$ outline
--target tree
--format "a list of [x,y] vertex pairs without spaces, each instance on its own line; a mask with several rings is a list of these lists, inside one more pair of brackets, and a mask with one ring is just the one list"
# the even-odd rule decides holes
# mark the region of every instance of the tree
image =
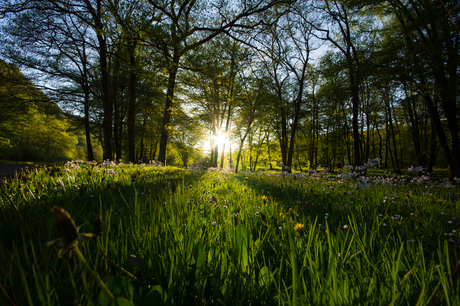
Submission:
[[264,97],[268,94],[264,86],[264,82],[259,78],[254,78],[254,74],[245,78],[244,85],[241,92],[238,97],[237,112],[238,117],[234,120],[236,129],[235,133],[238,137],[239,142],[237,159],[236,161],[235,172],[238,172],[239,163],[244,143],[247,137],[251,132],[252,125],[261,115],[264,110]]
[[16,66],[6,63],[0,59],[0,113],[2,114],[0,117],[0,124],[6,121],[13,120],[18,116],[26,115],[30,108],[30,107],[39,105],[43,107],[51,103],[48,97],[35,87],[30,80],[25,77]]
[[[251,59],[247,48],[242,46],[241,43],[234,41],[227,37],[218,37],[207,44],[195,50],[188,56],[184,64],[189,70],[182,75],[181,81],[186,90],[189,103],[188,107],[192,107],[192,112],[201,119],[203,125],[209,126],[213,134],[213,138],[221,136],[228,135],[230,124],[234,111],[234,102],[236,94],[240,87],[240,71],[251,65]],[[211,166],[218,167],[218,151],[217,144],[212,146],[212,153]],[[222,169],[224,160],[225,148],[225,142],[220,144],[221,153],[220,166]]]
[[[453,2],[446,2],[444,7],[443,2],[433,1],[412,1],[408,3],[397,1],[385,1],[380,4],[388,9],[388,15],[396,17],[392,19],[398,23],[399,34],[404,38],[403,51],[410,57],[411,77],[417,80],[416,85],[420,94],[424,99],[441,146],[444,152],[449,169],[451,179],[455,177],[460,177],[460,144],[458,126],[458,74],[460,62],[460,47],[459,32],[446,13],[446,9],[453,16],[460,16],[460,4]],[[445,117],[448,134],[447,136],[442,121]],[[441,107],[436,106],[438,100]],[[427,88],[432,88],[431,93]]]
[[365,23],[363,20],[363,15],[359,15],[360,10],[347,1],[324,0],[318,8],[322,15],[322,24],[315,25],[316,29],[321,32],[323,36],[317,36],[332,43],[344,57],[347,64],[349,88],[352,105],[352,121],[354,166],[358,166],[363,163],[360,150],[360,138],[358,116],[359,118],[360,100],[360,96],[359,92],[362,79],[361,68],[360,36],[364,35],[365,31],[361,30],[358,25],[372,24],[372,22]]
[[228,1],[221,1],[209,2],[190,0],[166,2],[158,0],[147,0],[153,8],[161,17],[150,34],[152,46],[158,49],[164,56],[165,69],[168,75],[168,82],[164,109],[160,143],[159,160],[164,163],[166,158],[166,151],[168,140],[176,83],[176,79],[180,66],[180,62],[184,55],[221,34],[228,33],[233,29],[252,29],[271,20],[261,20],[256,16],[275,7],[280,7],[291,4],[292,0],[264,0],[255,2],[243,0],[238,4]]
[[299,2],[292,6],[291,11],[282,17],[262,34],[257,37],[258,46],[254,46],[261,52],[262,62],[266,73],[270,76],[270,80],[269,84],[277,98],[274,106],[279,116],[277,121],[281,129],[279,138],[283,165],[289,169],[292,167],[292,162],[294,151],[295,137],[298,129],[298,125],[301,118],[301,107],[305,102],[305,93],[307,85],[310,55],[310,51],[314,49],[312,46],[313,31],[314,29],[309,20],[311,11],[305,2]]
[[[59,35],[72,35],[69,33],[56,32],[59,28],[53,26],[53,21],[61,19],[62,20],[73,20],[75,27],[83,24],[89,27],[92,31],[96,39],[95,48],[98,54],[99,68],[101,78],[100,82],[101,93],[100,98],[102,102],[103,112],[102,126],[104,138],[104,159],[112,159],[112,114],[113,106],[110,99],[107,51],[106,23],[107,17],[104,5],[103,0],[84,0],[80,3],[70,0],[49,0],[45,1],[33,0],[25,0],[23,1],[17,1],[3,8],[2,14],[9,13],[13,13],[17,15],[19,19],[33,17],[35,13],[44,17],[42,26],[35,29],[41,35],[48,35],[52,37],[57,33]],[[61,52],[66,50],[59,50],[58,55],[62,55]],[[59,49],[58,45],[53,45],[53,47]]]
[[197,151],[196,146],[202,139],[203,135],[203,130],[200,125],[195,122],[193,118],[189,117],[186,113],[180,112],[178,116],[175,117],[174,125],[180,126],[176,132],[171,135],[171,142],[173,145],[181,160],[184,167],[188,166],[191,159],[195,152]]

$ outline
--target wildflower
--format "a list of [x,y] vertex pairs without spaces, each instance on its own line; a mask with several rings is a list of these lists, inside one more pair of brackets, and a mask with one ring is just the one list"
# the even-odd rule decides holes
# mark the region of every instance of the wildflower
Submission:
[[344,225],[343,227],[344,229],[348,229],[350,227],[348,225]]
[[[80,251],[78,247],[79,240],[83,237],[92,237],[96,234],[85,233],[77,234],[81,226],[76,226],[69,213],[62,208],[55,206],[51,210],[55,215],[57,222],[57,226],[60,238],[49,242],[44,245],[49,246],[57,242],[59,242],[60,249],[58,255],[61,259],[63,253],[68,251],[69,258],[71,255],[73,250],[81,264],[85,267],[87,271],[94,279],[110,301],[114,301],[115,299],[113,295],[90,266]],[[94,232],[99,232],[95,235],[100,235],[100,229],[97,228],[100,223],[100,218],[98,215],[96,218]]]
[[[95,234],[85,233],[78,233],[81,226],[76,227],[75,223],[68,212],[57,206],[55,206],[50,210],[55,214],[57,227],[60,238],[51,241],[45,244],[47,246],[53,245],[54,243],[58,243],[59,250],[58,257],[62,258],[63,254],[68,251],[69,253],[69,257],[71,256],[71,252],[78,244],[82,237],[93,237]],[[100,234],[100,231],[96,234]],[[100,217],[99,220],[100,223]]]
[[247,192],[247,187],[244,187],[243,190],[245,192]]
[[265,196],[262,196],[262,200],[264,204],[266,203],[268,199],[267,196],[263,195]]
[[216,221],[214,221],[210,224],[214,227],[216,226]]
[[289,214],[293,219],[295,215],[295,211],[291,208],[289,208]]
[[298,223],[294,226],[294,229],[300,234],[302,234],[304,229],[304,224]]

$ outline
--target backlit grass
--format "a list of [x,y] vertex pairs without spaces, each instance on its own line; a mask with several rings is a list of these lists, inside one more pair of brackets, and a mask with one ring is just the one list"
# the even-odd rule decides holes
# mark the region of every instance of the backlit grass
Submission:
[[[459,189],[456,182],[433,181],[421,176],[395,176],[391,174],[369,177],[351,177],[346,171],[338,176],[325,173],[293,174],[266,172],[232,174],[227,172],[179,169],[154,165],[98,164],[73,162],[61,167],[29,168],[3,187],[1,195],[0,252],[0,300],[1,304],[30,305],[110,305],[110,300],[98,282],[99,278],[121,305],[343,305],[458,305],[460,292],[458,274]],[[78,250],[58,243],[48,246],[44,245],[59,237],[55,215],[49,210],[56,206],[64,209],[81,228],[78,233],[87,233],[91,238],[79,235]],[[75,250],[86,260],[85,264]]]

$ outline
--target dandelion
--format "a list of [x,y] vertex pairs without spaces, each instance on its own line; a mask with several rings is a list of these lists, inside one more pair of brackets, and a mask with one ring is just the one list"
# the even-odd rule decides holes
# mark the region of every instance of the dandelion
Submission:
[[[70,258],[73,250],[80,262],[86,269],[89,274],[91,275],[110,301],[114,301],[115,299],[113,295],[94,271],[78,248],[79,241],[84,237],[94,237],[96,234],[86,233],[78,233],[81,226],[76,226],[69,213],[60,207],[54,206],[51,210],[55,215],[57,223],[57,226],[60,238],[51,241],[44,245],[49,246],[58,243],[58,247],[60,248],[58,255],[61,259],[63,253],[68,252]],[[96,216],[94,231],[99,235],[101,234],[100,229],[100,217]]]
[[297,223],[294,227],[295,230],[300,234],[302,234],[305,226],[303,225],[305,224]]
[[263,195],[265,196],[262,196],[262,200],[264,204],[266,203],[268,199],[267,196]]
[[247,187],[244,187],[243,190],[243,192],[247,192]]
[[[47,246],[54,245],[52,244],[58,243],[58,247],[60,248],[58,255],[61,259],[64,253],[68,252],[70,258],[71,252],[78,244],[82,237],[93,237],[93,234],[85,233],[78,233],[81,226],[76,227],[75,223],[68,212],[58,206],[54,206],[51,210],[55,215],[56,219],[56,223],[58,231],[60,238],[51,241],[45,244]],[[99,220],[100,223],[100,217]]]

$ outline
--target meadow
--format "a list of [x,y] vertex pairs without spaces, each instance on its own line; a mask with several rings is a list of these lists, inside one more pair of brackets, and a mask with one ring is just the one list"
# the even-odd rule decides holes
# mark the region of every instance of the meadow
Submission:
[[136,165],[108,162],[100,164],[73,161],[61,166],[29,167],[2,186],[0,204],[0,305],[460,305],[459,256],[459,217],[460,198],[459,181],[434,180],[416,171],[400,176],[381,171],[376,175],[357,175],[347,170],[336,174],[312,171],[306,173],[256,172],[242,171],[237,174],[217,169],[185,169],[161,166],[154,163]]

